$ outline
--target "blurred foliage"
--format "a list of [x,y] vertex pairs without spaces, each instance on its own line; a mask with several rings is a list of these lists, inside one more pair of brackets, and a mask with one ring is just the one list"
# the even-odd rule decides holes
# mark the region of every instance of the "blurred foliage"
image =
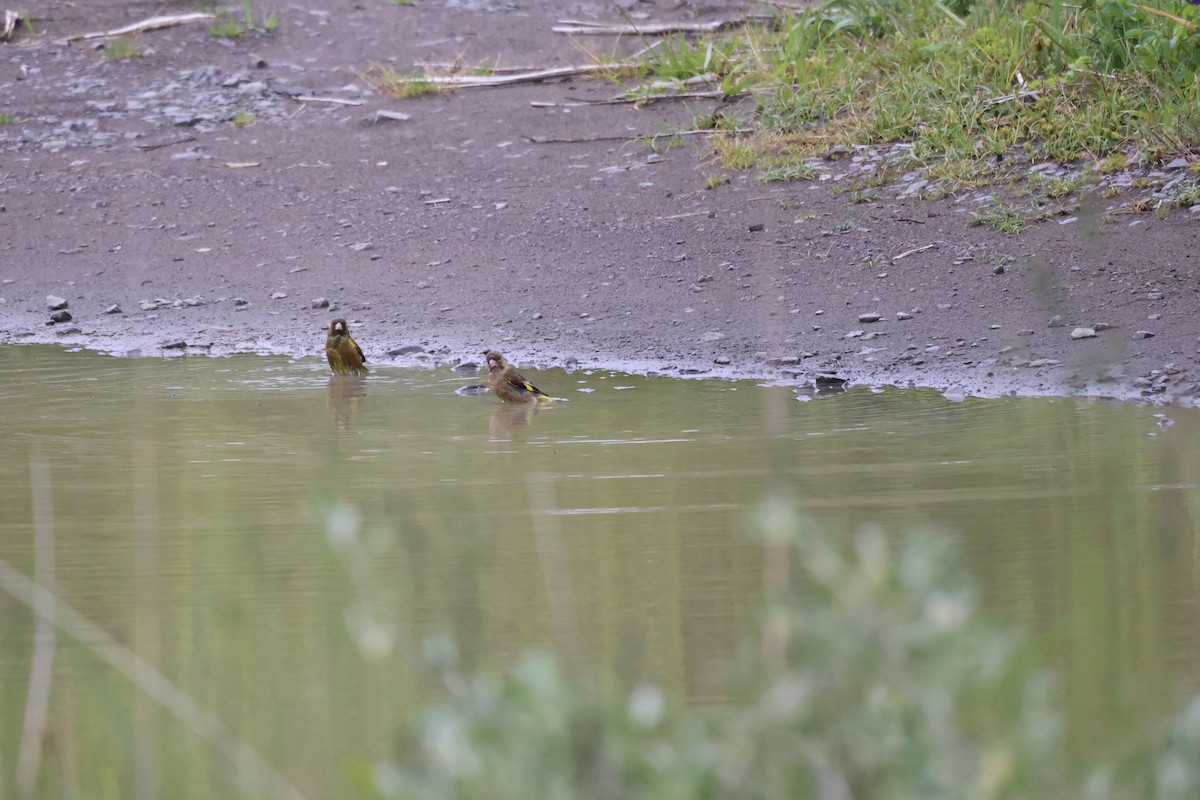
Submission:
[[1020,633],[990,620],[979,608],[977,590],[947,537],[921,532],[893,538],[870,526],[851,537],[835,537],[815,526],[787,502],[767,504],[759,520],[768,553],[767,581],[783,576],[780,585],[769,588],[757,640],[747,646],[741,671],[742,699],[719,708],[671,708],[653,685],[624,686],[611,677],[569,679],[552,655],[530,652],[504,673],[463,671],[451,643],[433,640],[426,647],[426,663],[441,678],[446,698],[422,709],[401,734],[396,759],[376,766],[372,790],[383,798],[557,798],[816,798],[820,800],[931,798],[1186,798],[1200,792],[1200,698],[1155,731],[1131,740],[1108,763],[1074,764],[1064,744],[1065,715],[1052,673]]

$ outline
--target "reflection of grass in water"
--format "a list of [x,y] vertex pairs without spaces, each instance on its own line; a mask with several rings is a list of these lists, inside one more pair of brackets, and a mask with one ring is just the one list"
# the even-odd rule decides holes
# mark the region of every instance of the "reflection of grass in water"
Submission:
[[[54,514],[49,471],[45,463],[32,463],[31,487],[33,496],[36,576],[33,580],[0,558],[0,589],[35,614],[37,623],[15,781],[20,797],[34,797],[40,779],[43,740],[49,732],[48,712],[56,644],[55,629],[61,629],[80,646],[71,648],[81,665],[90,660],[81,650],[120,673],[135,688],[135,709],[141,698],[148,698],[175,717],[194,734],[214,746],[229,761],[228,779],[247,795],[297,799],[301,795],[263,757],[190,696],[117,638],[54,594]],[[103,710],[102,715],[110,730],[118,732],[116,751],[123,755],[133,754],[137,783],[156,794],[156,772],[158,740],[142,741],[128,714],[123,692],[114,686],[103,672],[85,667],[81,672]],[[182,771],[195,756],[189,747],[182,750],[183,763],[174,763],[169,766]],[[64,741],[73,742],[77,731],[68,729],[60,733]]]

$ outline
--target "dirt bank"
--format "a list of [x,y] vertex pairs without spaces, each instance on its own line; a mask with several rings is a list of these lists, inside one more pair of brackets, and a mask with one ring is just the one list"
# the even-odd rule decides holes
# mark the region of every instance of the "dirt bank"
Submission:
[[[638,138],[689,128],[715,101],[671,101],[644,107],[583,104],[618,92],[609,82],[578,79],[396,100],[372,91],[360,73],[378,62],[404,71],[419,62],[551,66],[584,63],[583,47],[629,53],[640,43],[591,37],[584,43],[549,30],[560,17],[621,21],[609,3],[430,2],[405,7],[381,0],[291,2],[283,8],[275,30],[220,40],[201,22],[141,34],[142,57],[109,63],[90,42],[56,43],[66,35],[116,27],[156,14],[195,11],[194,2],[27,3],[37,35],[0,47],[0,112],[17,121],[0,127],[0,342],[52,342],[142,355],[246,351],[318,355],[330,316],[346,316],[374,364],[474,358],[487,345],[528,363],[619,367],[636,371],[765,377],[809,385],[824,371],[858,382],[939,387],[953,394],[1099,394],[1193,401],[1200,343],[1200,214],[1176,211],[1163,221],[1150,214],[1098,219],[1118,199],[1066,198],[1063,215],[1011,237],[968,223],[987,195],[969,191],[935,202],[918,199],[913,174],[864,204],[836,191],[859,161],[829,160],[818,181],[766,185],[749,174],[705,190],[713,166],[705,135],[685,136],[680,147],[654,149]],[[728,4],[682,6],[667,1],[623,3],[634,19],[713,19],[732,10]],[[72,321],[49,325],[48,294],[67,300]],[[376,119],[379,110],[405,113],[410,119]],[[238,111],[254,115],[250,125],[231,124]]]

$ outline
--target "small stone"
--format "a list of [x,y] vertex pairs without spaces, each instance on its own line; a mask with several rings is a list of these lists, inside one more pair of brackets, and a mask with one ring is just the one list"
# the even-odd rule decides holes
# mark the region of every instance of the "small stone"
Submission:
[[329,302],[327,298],[323,297],[318,297],[311,300],[311,308],[316,309],[323,309],[329,307]]
[[1055,315],[1049,320],[1048,327],[1051,328],[1056,328],[1065,327],[1066,323],[1061,315]]
[[68,301],[64,298],[53,295],[47,295],[46,300],[49,311],[56,311],[64,309],[68,307]]
[[1155,334],[1151,332],[1143,330],[1135,331],[1134,339],[1146,339],[1153,338]]
[[1164,299],[1164,293],[1157,291],[1152,291],[1147,294],[1146,299],[1152,301],[1156,301]]
[[118,304],[114,304],[107,307],[103,313],[108,315],[117,314],[121,314],[122,310]]
[[881,314],[877,312],[869,312],[858,315],[858,321],[861,323],[871,323],[878,322],[881,318]]
[[243,298],[239,297],[234,299],[234,305],[240,307],[248,305],[249,301]]
[[539,320],[544,319],[544,315],[540,312],[536,312],[530,316],[532,320]]
[[1002,264],[995,266],[992,270],[992,274],[996,275],[1000,275],[1005,273],[1006,269],[1004,265]]
[[794,366],[799,364],[801,359],[798,357],[790,356],[771,359],[768,363],[769,365],[778,367],[789,366]]
[[268,62],[260,56],[256,54],[250,54],[249,66],[254,69],[264,69],[268,67]]
[[285,299],[288,295],[284,292],[277,291],[271,294],[271,299]]
[[159,307],[157,302],[149,300],[144,300],[139,304],[139,308],[143,311],[151,311],[155,310]]
[[765,228],[765,224],[761,223],[755,223],[748,226],[748,230],[751,232],[762,232]]
[[181,301],[182,306],[187,307],[197,307],[205,305],[206,301],[202,298],[198,296],[193,296],[193,297],[185,299]]
[[1048,358],[1043,358],[1037,359],[1028,362],[1027,366],[1031,368],[1036,368],[1058,366],[1061,362],[1057,360]]
[[1073,330],[1070,335],[1073,340],[1077,340],[1089,338],[1095,338],[1097,334],[1093,328],[1080,327]]
[[390,357],[399,357],[424,353],[426,352],[423,347],[415,345],[407,345],[388,351],[387,355]]
[[714,359],[714,363],[718,365],[727,365],[731,363],[730,357],[726,356],[719,356]]
[[401,122],[411,120],[411,115],[401,112],[382,110],[378,110],[373,113],[368,115],[362,122],[366,125],[375,125],[386,122]]
[[367,242],[357,243],[350,245],[350,249],[355,252],[371,251],[375,249],[373,243]]
[[1097,332],[1101,332],[1112,329],[1115,326],[1102,322],[1092,325],[1093,329]]
[[165,350],[179,350],[186,349],[188,345],[187,345],[186,341],[180,340],[170,340],[161,344],[160,347]]
[[73,318],[69,311],[63,310],[54,311],[50,316],[51,323],[59,323],[70,322]]
[[1176,170],[1188,168],[1190,162],[1184,158],[1177,158],[1163,166],[1165,170]]
[[77,335],[82,333],[82,329],[77,326],[72,326],[67,328],[58,330],[57,333],[58,336],[64,336]]
[[722,340],[726,338],[725,334],[714,331],[704,333],[700,338],[700,341],[705,342],[714,342]]
[[897,311],[896,314],[896,319],[900,321],[904,321],[913,319],[913,314],[903,311]]

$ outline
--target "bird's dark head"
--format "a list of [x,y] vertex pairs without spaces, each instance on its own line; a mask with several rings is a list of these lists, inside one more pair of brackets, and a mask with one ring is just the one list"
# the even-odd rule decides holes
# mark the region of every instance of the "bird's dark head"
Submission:
[[349,333],[348,325],[345,320],[340,318],[332,321],[329,327],[329,333],[332,335],[344,335]]
[[507,363],[502,354],[498,351],[489,349],[482,352],[489,370],[502,369],[507,368]]

